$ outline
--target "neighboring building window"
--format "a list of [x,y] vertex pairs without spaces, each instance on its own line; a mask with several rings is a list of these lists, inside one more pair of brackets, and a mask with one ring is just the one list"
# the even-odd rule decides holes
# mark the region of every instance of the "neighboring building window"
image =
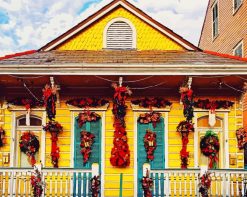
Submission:
[[243,57],[243,43],[241,42],[234,48],[233,53],[235,56]]
[[109,49],[133,49],[134,43],[133,45],[134,40],[133,35],[133,31],[130,25],[127,23],[123,21],[116,21],[111,24],[107,30],[106,37],[106,48]]
[[215,38],[218,34],[218,2],[216,2],[213,7],[213,38]]
[[235,11],[239,8],[242,3],[242,0],[234,0],[234,11]]

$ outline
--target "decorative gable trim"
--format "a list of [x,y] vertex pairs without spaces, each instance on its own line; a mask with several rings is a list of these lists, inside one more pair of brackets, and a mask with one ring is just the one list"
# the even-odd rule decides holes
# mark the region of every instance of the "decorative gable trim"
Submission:
[[184,48],[188,50],[195,51],[200,51],[200,49],[195,46],[194,45],[175,33],[171,30],[150,17],[142,11],[135,7],[135,6],[124,0],[114,0],[109,4],[104,7],[97,12],[80,23],[63,34],[49,43],[42,47],[39,51],[49,51],[54,49],[58,46],[87,27],[101,18],[112,10],[119,6],[121,6],[135,15],[151,26],[159,31],[180,45]]

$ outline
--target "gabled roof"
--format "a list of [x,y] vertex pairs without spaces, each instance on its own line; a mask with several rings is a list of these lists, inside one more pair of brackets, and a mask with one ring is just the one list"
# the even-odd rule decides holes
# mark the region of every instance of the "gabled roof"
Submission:
[[95,22],[100,19],[113,10],[118,7],[121,6],[126,9],[133,14],[141,19],[145,22],[165,35],[177,43],[184,48],[188,50],[199,51],[200,49],[195,46],[194,45],[175,33],[170,29],[158,22],[136,7],[132,4],[125,0],[113,0],[112,2],[105,6],[94,14],[90,16],[60,36],[50,42],[38,50],[41,51],[49,51],[54,49],[59,45],[63,43],[77,34]]

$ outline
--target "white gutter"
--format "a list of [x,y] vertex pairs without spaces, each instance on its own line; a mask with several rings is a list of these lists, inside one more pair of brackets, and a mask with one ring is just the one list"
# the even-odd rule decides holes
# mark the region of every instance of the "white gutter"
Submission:
[[235,75],[233,74],[242,75],[247,75],[247,64],[219,65],[175,65],[153,64],[90,64],[84,63],[82,64],[73,64],[51,65],[0,65],[0,74],[10,74],[29,75],[27,74],[36,75],[34,74],[41,75],[97,75]]

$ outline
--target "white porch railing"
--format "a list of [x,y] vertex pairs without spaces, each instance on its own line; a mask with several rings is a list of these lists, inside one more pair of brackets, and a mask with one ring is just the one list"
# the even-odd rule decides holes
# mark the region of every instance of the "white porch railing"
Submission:
[[[88,170],[66,169],[42,169],[42,177],[46,185],[42,196],[50,197],[59,196],[74,197],[78,197],[82,196],[85,197],[91,196],[90,185],[90,180],[94,174],[92,171],[94,170]],[[32,190],[30,182],[31,172],[32,174],[33,169],[13,168],[0,168],[0,197],[12,197],[23,196],[27,197],[32,196]]]
[[[199,179],[200,169],[190,169],[186,170],[176,169],[167,169],[165,170],[150,170],[150,175],[153,179],[154,183],[153,191],[153,197],[176,196],[199,196],[199,189],[198,185],[199,183]],[[240,197],[241,196],[246,196],[247,171],[243,170],[227,169],[228,170],[220,169],[218,170],[209,170],[211,173],[211,179],[212,179],[210,191],[210,196],[221,196],[225,197],[236,196]]]

